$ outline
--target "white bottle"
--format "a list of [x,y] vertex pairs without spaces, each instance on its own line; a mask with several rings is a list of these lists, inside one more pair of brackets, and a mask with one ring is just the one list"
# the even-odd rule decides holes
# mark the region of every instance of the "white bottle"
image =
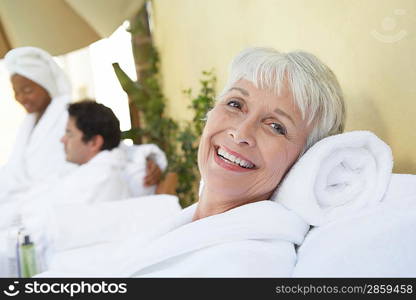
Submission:
[[6,249],[7,277],[15,277],[15,278],[19,277],[18,256],[18,236],[19,228],[14,226],[8,229],[6,243]]

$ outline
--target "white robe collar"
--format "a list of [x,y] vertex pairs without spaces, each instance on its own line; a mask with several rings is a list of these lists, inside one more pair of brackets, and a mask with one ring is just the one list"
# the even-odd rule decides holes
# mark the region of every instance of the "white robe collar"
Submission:
[[92,167],[90,166],[111,166],[111,167],[123,169],[126,165],[127,161],[127,157],[125,153],[121,149],[117,148],[115,148],[111,150],[103,150],[98,153],[89,161],[85,164],[81,165],[79,169],[90,168]]
[[44,139],[49,138],[48,134],[56,125],[60,118],[62,118],[62,113],[64,113],[70,100],[69,96],[61,96],[52,99],[45,112],[36,125],[34,123],[36,118],[36,114],[29,114],[28,116],[30,119],[30,123],[34,126],[28,137],[30,142],[26,151],[29,153],[34,151],[38,148],[44,146]]
[[180,215],[167,222],[151,234],[153,238],[148,244],[143,243],[139,246],[128,247],[130,251],[136,248],[137,257],[128,260],[121,266],[122,276],[133,276],[145,268],[171,258],[206,247],[223,243],[251,239],[282,240],[300,244],[310,227],[302,219],[279,204],[266,200],[241,206],[220,214],[215,215],[191,222],[196,209],[196,204],[184,209]]

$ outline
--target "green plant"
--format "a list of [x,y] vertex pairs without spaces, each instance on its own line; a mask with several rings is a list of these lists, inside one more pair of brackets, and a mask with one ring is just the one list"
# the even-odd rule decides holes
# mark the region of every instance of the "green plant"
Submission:
[[177,162],[176,169],[179,175],[179,185],[177,192],[181,200],[182,206],[187,206],[198,200],[196,195],[200,179],[197,164],[197,157],[199,141],[204,125],[207,112],[211,109],[214,103],[215,93],[216,78],[213,71],[203,71],[201,80],[200,81],[201,87],[197,95],[193,97],[191,89],[183,90],[184,94],[188,96],[191,104],[188,108],[192,109],[194,116],[191,122],[186,122],[180,129],[178,133],[178,141],[182,147]]
[[214,102],[216,78],[213,71],[204,71],[202,74],[203,78],[200,80],[201,88],[198,94],[193,98],[191,88],[183,92],[189,97],[191,104],[189,108],[193,110],[194,114],[193,120],[179,123],[165,114],[165,104],[166,100],[161,90],[158,79],[157,58],[156,52],[154,52],[152,72],[142,83],[132,81],[117,63],[113,64],[115,72],[124,90],[129,96],[129,98],[137,107],[143,120],[140,128],[133,128],[127,131],[123,132],[123,138],[139,139],[144,143],[156,143],[165,153],[168,160],[168,168],[166,172],[175,172],[178,176],[178,186],[176,191],[183,208],[193,203],[197,200],[196,194],[199,183],[199,174],[197,166],[197,156],[199,139],[203,129],[205,115],[212,106]]
[[168,159],[169,166],[169,170],[171,170],[170,166],[177,160],[176,155],[175,142],[178,132],[178,125],[176,121],[169,117],[164,115],[165,105],[165,100],[157,79],[157,69],[155,65],[154,70],[150,76],[148,75],[143,83],[131,80],[125,72],[120,67],[116,62],[113,66],[118,79],[123,89],[128,95],[130,100],[137,108],[142,118],[140,127],[134,127],[122,133],[122,138],[125,139],[139,140],[143,143],[152,143],[156,144],[165,152]]

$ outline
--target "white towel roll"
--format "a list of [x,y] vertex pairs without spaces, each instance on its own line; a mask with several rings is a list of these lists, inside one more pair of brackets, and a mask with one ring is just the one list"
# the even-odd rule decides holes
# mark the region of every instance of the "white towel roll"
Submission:
[[151,144],[133,145],[129,146],[121,143],[120,148],[124,150],[128,158],[128,162],[123,174],[128,184],[130,192],[132,197],[139,197],[154,194],[156,189],[156,185],[150,186],[144,186],[143,181],[146,175],[146,167],[148,158],[153,160],[163,172],[167,166],[167,159],[164,152],[155,144]]
[[391,150],[389,146],[372,133],[368,131],[354,131],[328,137],[318,142],[305,153],[291,169],[272,197],[272,200],[279,202],[289,209],[294,211],[304,218],[310,225],[319,226],[336,219],[353,214],[363,208],[375,205],[381,200],[387,188],[391,175],[393,163]]

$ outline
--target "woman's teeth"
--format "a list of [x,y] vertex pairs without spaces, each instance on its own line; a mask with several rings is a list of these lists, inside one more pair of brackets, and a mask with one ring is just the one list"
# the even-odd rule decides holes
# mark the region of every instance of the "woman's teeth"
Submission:
[[217,154],[228,161],[238,165],[244,168],[252,169],[254,166],[253,164],[244,160],[240,158],[238,158],[231,154],[227,152],[223,149],[218,147]]

